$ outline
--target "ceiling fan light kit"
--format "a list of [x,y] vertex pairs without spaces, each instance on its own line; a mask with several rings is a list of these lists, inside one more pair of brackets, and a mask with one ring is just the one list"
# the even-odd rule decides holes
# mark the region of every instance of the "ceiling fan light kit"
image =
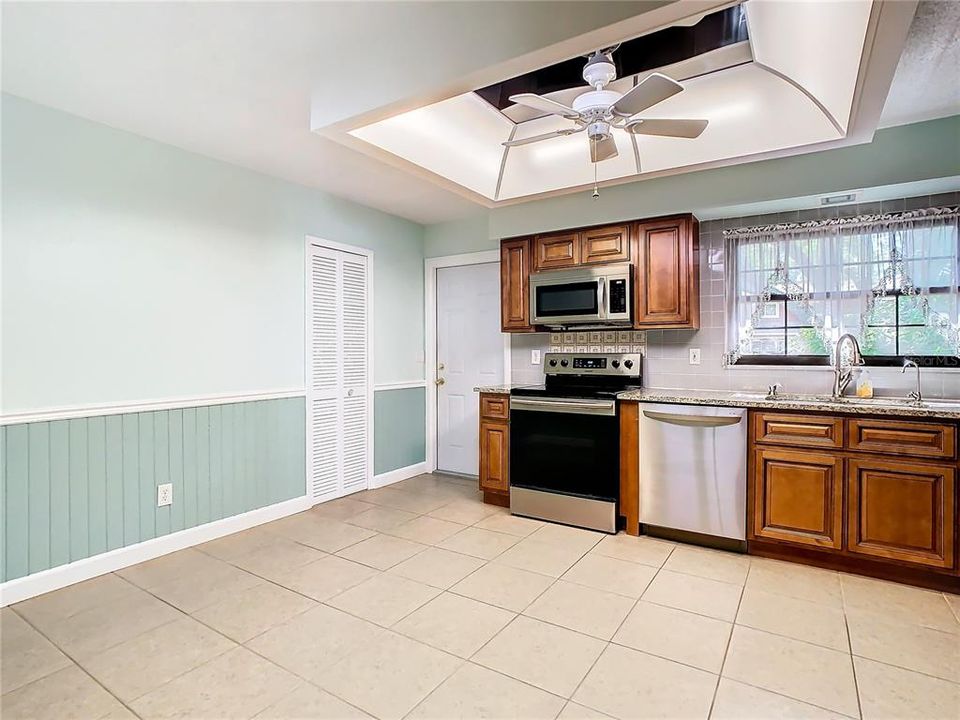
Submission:
[[[611,57],[612,49],[596,52],[589,57],[582,73],[583,78],[591,88],[577,96],[570,107],[540,95],[527,93],[510,96],[510,101],[547,114],[559,116],[577,123],[575,127],[507,141],[501,144],[507,147],[519,146],[586,131],[589,143],[591,162],[596,163],[616,157],[618,150],[613,134],[613,129],[622,129],[634,135],[651,135],[692,139],[702,134],[708,124],[707,120],[686,119],[638,118],[634,116],[683,91],[683,86],[663,74],[652,73],[625,94],[603,88],[616,78],[616,68]],[[594,197],[598,194],[595,188]]]

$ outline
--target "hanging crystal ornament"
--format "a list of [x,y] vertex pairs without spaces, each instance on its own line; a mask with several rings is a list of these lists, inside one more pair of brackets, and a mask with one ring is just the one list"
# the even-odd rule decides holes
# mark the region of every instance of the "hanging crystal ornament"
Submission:
[[[906,298],[907,302],[920,313],[925,326],[932,328],[960,356],[960,327],[955,326],[948,317],[930,307],[929,297],[919,292],[908,271],[901,251],[893,244],[882,275],[866,298],[864,311],[860,315],[860,327],[861,337],[865,337],[868,328],[869,318],[876,309],[877,300],[899,290],[900,297]],[[901,280],[897,288],[898,277]]]
[[745,328],[741,331],[738,344],[724,355],[724,364],[734,365],[749,348],[754,333],[761,319],[763,310],[774,294],[785,294],[789,302],[796,303],[800,310],[806,314],[817,337],[828,346],[831,342],[825,329],[825,320],[815,309],[812,303],[810,294],[798,283],[790,278],[782,259],[778,259],[776,266],[769,276]]

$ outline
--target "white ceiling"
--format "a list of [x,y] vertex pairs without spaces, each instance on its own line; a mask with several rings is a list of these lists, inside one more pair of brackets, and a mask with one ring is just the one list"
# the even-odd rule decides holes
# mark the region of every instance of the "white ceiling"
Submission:
[[880,121],[880,127],[899,125],[953,115],[960,114],[960,3],[956,0],[925,0],[919,3]]
[[319,98],[318,108],[332,121],[425,92],[426,86],[439,87],[483,69],[668,3],[660,2],[537,3],[497,2],[494,14],[489,3],[373,2],[112,2],[96,3],[2,2],[2,89],[6,92],[127,131],[328,192],[423,223],[431,223],[465,215],[476,208],[469,200],[310,132],[311,98]]
[[[477,205],[465,197],[310,131],[311,115],[331,124],[386,109],[393,114],[579,54],[579,45],[599,45],[617,24],[677,11],[674,0],[635,2],[449,2],[355,2],[92,3],[2,2],[2,90],[92,120],[360,202],[425,224],[468,215]],[[924,89],[902,104],[914,114],[959,112],[955,97],[944,102],[930,85],[944,84],[943,75],[930,76],[930,61],[922,56],[925,34],[937,34],[941,58],[956,57],[956,25],[948,36],[941,22],[916,22],[911,40],[919,50],[904,57],[890,100],[899,96],[903,84]],[[719,0],[684,0],[684,8],[716,8]]]

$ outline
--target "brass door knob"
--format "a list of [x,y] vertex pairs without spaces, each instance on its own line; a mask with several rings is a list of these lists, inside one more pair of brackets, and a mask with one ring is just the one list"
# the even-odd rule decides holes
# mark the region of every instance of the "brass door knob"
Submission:
[[435,380],[435,385],[440,386],[445,384],[445,379],[441,377]]

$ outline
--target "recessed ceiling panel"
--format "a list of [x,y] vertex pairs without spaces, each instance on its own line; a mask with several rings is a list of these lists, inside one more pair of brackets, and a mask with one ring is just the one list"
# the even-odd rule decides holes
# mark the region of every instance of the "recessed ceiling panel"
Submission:
[[807,96],[787,81],[752,63],[685,82],[685,90],[642,114],[646,118],[701,118],[709,121],[708,127],[700,137],[694,140],[646,136],[637,136],[641,161],[641,172],[653,172],[825,141],[841,137],[829,120]]
[[774,0],[751,0],[745,5],[755,60],[788,78],[813,96],[833,118],[842,132],[846,131],[872,4],[872,0],[820,0],[813,2]]
[[513,124],[473,93],[466,93],[441,102],[392,117],[382,121],[350,131],[352,135],[392,153],[478,193],[488,198],[494,198],[502,157],[502,142],[508,138]]

